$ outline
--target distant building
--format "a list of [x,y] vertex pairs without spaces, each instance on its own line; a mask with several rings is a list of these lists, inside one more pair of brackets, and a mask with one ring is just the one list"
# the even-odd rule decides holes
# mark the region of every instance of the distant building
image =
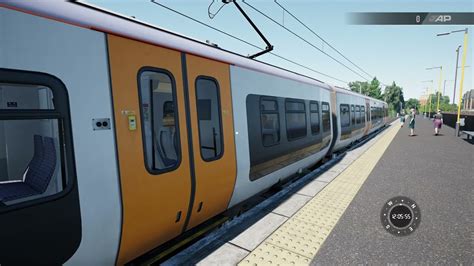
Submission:
[[424,94],[420,96],[419,101],[420,105],[425,105],[428,101],[428,96],[430,95],[426,94]]
[[472,89],[468,91],[463,95],[463,103],[462,107],[463,110],[474,111],[474,89]]

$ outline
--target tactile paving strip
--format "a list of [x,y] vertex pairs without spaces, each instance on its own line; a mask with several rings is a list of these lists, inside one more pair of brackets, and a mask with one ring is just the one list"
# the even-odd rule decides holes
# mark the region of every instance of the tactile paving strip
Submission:
[[262,243],[245,258],[238,265],[309,265],[321,246],[324,242],[371,172],[398,131],[400,127],[393,127],[369,148],[311,200],[274,232]]

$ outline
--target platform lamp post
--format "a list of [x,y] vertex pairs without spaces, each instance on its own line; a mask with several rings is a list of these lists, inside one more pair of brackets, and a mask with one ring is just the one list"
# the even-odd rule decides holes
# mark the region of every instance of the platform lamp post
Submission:
[[456,50],[456,63],[455,74],[454,85],[453,100],[453,104],[455,104],[456,87],[457,77],[457,73],[459,66],[458,68],[459,55],[459,51],[462,46],[460,44]]
[[[423,104],[423,117],[425,117],[426,109],[426,105],[428,102],[429,101],[425,99],[425,104]],[[428,91],[427,87],[425,90],[425,94],[426,96],[428,94],[427,90]]]
[[[443,93],[443,98],[446,94],[446,82],[451,82],[455,80],[446,80],[445,78],[444,82]],[[448,100],[448,104],[449,106],[449,102]],[[447,111],[446,109],[445,111]],[[453,101],[454,103],[454,100]]]
[[448,35],[453,33],[464,32],[463,50],[463,54],[461,68],[461,73],[460,88],[458,105],[457,118],[456,126],[456,130],[455,132],[456,136],[459,136],[460,118],[460,117],[462,98],[463,97],[462,92],[464,80],[465,68],[466,59],[467,55],[468,35],[468,28],[464,28],[466,29],[453,31],[450,32],[437,34],[437,36],[443,36]]
[[[453,102],[451,103],[455,104],[456,87],[457,77],[457,70],[462,67],[459,67],[458,64],[458,59],[457,57],[456,65],[455,76],[454,85],[453,98]],[[459,54],[459,50],[461,46],[460,44],[457,50],[456,49],[457,53],[458,54]],[[464,68],[467,68],[471,66],[469,66],[464,66]]]
[[[428,98],[429,102],[429,109],[428,118],[432,117],[431,116],[431,93],[433,84],[433,80],[428,80],[424,81],[421,82],[430,82],[431,84],[431,86],[429,86]],[[426,110],[426,107],[425,108]]]
[[429,89],[427,86],[425,89],[425,93],[426,97],[425,99],[424,108],[423,117],[426,117],[427,109],[428,99],[429,93]]
[[436,110],[439,110],[440,97],[440,93],[442,77],[442,66],[438,66],[440,67],[436,67],[426,68],[426,70],[440,69],[440,75],[438,84],[437,97],[437,106]]
[[443,91],[443,97],[445,94],[446,86],[446,82],[450,81],[449,82],[454,81],[452,80],[446,80],[445,78],[444,82]]

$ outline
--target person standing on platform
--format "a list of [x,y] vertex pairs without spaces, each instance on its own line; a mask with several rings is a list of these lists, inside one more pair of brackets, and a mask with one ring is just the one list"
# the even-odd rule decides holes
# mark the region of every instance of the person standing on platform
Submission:
[[435,131],[435,135],[438,135],[440,130],[443,123],[443,117],[441,113],[441,110],[438,110],[434,117],[433,123]]
[[414,132],[415,124],[415,110],[412,108],[410,111],[409,120],[410,118],[409,122],[410,134],[409,136],[415,136]]
[[405,114],[403,110],[402,110],[400,114],[400,123],[401,127],[403,127],[405,122]]

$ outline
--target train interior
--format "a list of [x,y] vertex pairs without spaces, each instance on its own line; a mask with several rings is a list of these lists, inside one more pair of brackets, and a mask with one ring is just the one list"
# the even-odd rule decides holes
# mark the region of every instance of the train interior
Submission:
[[196,81],[196,95],[199,130],[200,151],[202,158],[207,161],[210,160],[215,159],[222,154],[222,143],[223,141],[221,132],[220,103],[217,83],[214,80],[206,78],[198,78]]
[[168,74],[154,71],[143,71],[140,76],[140,91],[142,102],[142,112],[144,127],[146,155],[148,168],[162,170],[176,166],[178,162],[179,151],[178,146],[177,129],[174,99],[172,87],[172,80]]
[[[0,107],[5,112],[11,112],[11,118],[4,120],[0,120],[0,202],[7,205],[47,196],[60,192],[63,187],[59,147],[59,120],[54,118],[48,119],[43,116],[37,116],[41,111],[54,110],[52,91],[47,87],[31,85],[0,84]],[[16,117],[15,113],[24,113]]]

